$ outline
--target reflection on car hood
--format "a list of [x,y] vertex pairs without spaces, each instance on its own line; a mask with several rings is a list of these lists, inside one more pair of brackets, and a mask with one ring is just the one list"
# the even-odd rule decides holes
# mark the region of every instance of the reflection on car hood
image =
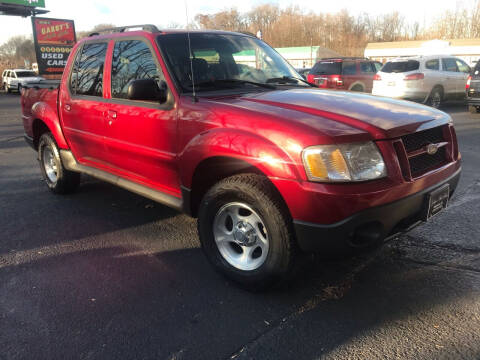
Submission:
[[244,95],[239,99],[263,104],[270,107],[285,108],[318,116],[341,122],[353,127],[368,131],[377,139],[397,137],[413,132],[441,125],[451,121],[450,116],[444,112],[419,104],[407,101],[397,100],[364,94],[337,91],[310,89],[291,89],[291,90],[267,92]]

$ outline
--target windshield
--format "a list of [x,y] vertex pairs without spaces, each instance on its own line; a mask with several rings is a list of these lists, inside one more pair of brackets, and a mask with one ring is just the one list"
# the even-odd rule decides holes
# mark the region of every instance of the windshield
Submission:
[[[252,86],[252,83],[267,84],[281,83],[285,77],[301,79],[301,75],[296,72],[292,66],[275,51],[265,43],[253,37],[241,35],[230,34],[190,33],[191,52],[189,57],[188,42],[188,34],[182,33],[159,35],[158,41],[166,61],[177,81],[183,91],[192,91],[192,67],[196,91],[209,91],[227,87]],[[287,82],[289,85],[308,86],[300,81]],[[256,87],[261,89],[270,87]]]
[[419,69],[419,62],[415,60],[409,60],[407,61],[396,61],[388,62],[383,66],[384,67],[380,70],[385,73],[398,73],[414,71]]
[[36,73],[32,71],[18,71],[20,72],[16,72],[17,77],[21,78],[24,77],[36,77]]

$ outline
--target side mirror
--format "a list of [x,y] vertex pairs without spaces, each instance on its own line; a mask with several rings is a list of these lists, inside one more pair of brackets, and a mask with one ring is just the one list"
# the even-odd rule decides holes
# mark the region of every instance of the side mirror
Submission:
[[155,79],[138,79],[136,80],[132,80],[128,86],[127,94],[127,98],[131,100],[156,101],[162,103],[166,102],[167,98],[167,87],[165,82],[161,80],[160,88]]

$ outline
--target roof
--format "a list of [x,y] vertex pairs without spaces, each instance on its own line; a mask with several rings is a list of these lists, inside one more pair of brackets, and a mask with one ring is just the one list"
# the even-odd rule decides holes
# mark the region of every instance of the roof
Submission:
[[[413,41],[406,41],[388,42],[384,42],[368,43],[366,49],[384,49],[407,48],[417,48],[421,47],[426,43],[433,41],[439,41],[437,40],[417,40]],[[475,38],[471,39],[454,39],[440,40],[449,44],[449,46],[480,46],[480,38]]]

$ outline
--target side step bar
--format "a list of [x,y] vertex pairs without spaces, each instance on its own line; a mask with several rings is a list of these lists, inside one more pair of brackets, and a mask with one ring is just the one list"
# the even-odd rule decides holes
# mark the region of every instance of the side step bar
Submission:
[[181,198],[178,198],[133,182],[120,177],[101,170],[80,164],[76,160],[70,150],[61,150],[60,151],[60,157],[65,168],[71,171],[88,174],[88,175],[113,184],[162,204],[166,205],[179,211],[182,211],[183,202]]

